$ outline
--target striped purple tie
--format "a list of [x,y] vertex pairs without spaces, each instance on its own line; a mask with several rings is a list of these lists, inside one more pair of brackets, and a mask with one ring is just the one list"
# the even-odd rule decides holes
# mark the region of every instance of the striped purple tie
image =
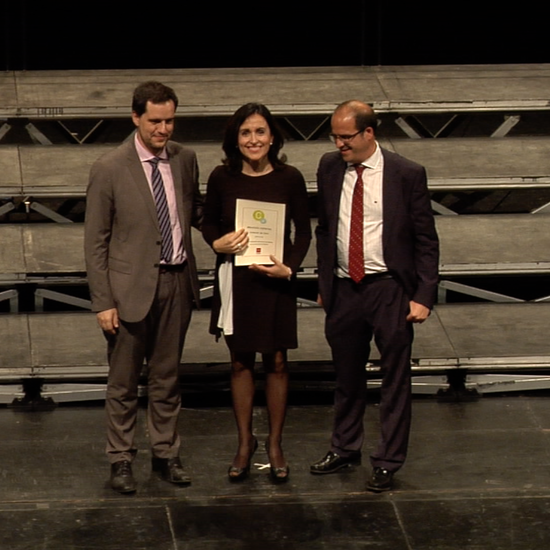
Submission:
[[171,225],[167,199],[165,191],[164,184],[158,165],[160,158],[156,157],[147,161],[152,164],[152,183],[153,193],[156,205],[160,231],[162,238],[161,255],[161,259],[167,263],[171,263],[173,254],[173,243]]

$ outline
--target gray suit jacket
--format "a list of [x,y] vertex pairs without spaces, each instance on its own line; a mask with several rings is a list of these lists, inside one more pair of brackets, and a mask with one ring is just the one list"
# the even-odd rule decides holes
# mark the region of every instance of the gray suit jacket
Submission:
[[[92,166],[87,193],[85,232],[85,257],[93,311],[97,312],[117,307],[120,319],[129,322],[138,322],[145,318],[154,299],[159,273],[161,239],[155,203],[132,138],[104,156]],[[195,152],[174,142],[169,142],[167,148],[175,189],[177,206],[195,301],[199,305],[199,288],[191,238],[191,225],[200,228],[203,202],[198,189],[198,168]]]
[[[383,180],[383,232],[382,239],[384,259],[389,271],[404,287],[410,299],[431,308],[434,303],[438,280],[439,245],[427,185],[426,173],[423,167],[392,152],[382,149],[384,161]],[[318,259],[318,272],[319,290],[325,310],[330,309],[335,268],[337,263],[337,249],[336,242],[340,199],[346,165],[339,151],[324,154],[320,162],[317,175],[318,187],[318,226],[316,230]]]

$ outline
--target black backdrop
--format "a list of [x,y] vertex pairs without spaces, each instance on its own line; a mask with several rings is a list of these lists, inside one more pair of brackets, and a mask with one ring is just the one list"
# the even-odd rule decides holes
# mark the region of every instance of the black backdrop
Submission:
[[0,66],[1,70],[235,67],[362,65],[458,64],[469,63],[529,63],[550,61],[550,50],[542,4],[533,9],[530,3],[515,4],[513,12],[501,3],[415,3],[356,0],[323,3],[296,0],[275,2],[225,2],[219,6],[207,1],[197,2],[162,0],[141,8],[137,1],[85,2],[72,1],[0,0]]

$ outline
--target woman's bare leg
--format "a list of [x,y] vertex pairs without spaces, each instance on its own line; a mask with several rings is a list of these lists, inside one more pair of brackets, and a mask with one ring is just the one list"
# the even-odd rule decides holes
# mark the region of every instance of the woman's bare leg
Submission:
[[287,466],[281,446],[283,429],[286,415],[289,377],[286,350],[279,350],[272,354],[262,354],[264,368],[266,375],[266,395],[269,424],[269,433],[267,445],[270,462],[273,468],[284,468]]
[[251,457],[257,444],[252,432],[252,416],[255,386],[254,373],[255,353],[239,353],[231,352],[231,387],[233,407],[238,433],[238,450],[232,464],[233,468],[242,469],[247,467]]

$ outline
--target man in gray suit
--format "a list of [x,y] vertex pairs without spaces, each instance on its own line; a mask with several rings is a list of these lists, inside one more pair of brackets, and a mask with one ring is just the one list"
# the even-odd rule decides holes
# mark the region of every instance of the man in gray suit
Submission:
[[198,190],[198,170],[195,152],[171,141],[178,99],[172,88],[155,81],[142,84],[135,89],[132,104],[132,118],[137,130],[132,138],[98,160],[92,167],[87,194],[85,233],[85,255],[93,309],[108,341],[109,373],[106,400],[107,426],[107,453],[111,466],[111,487],[121,493],[135,492],[136,486],[131,465],[137,451],[134,436],[138,407],[138,381],[145,359],[148,367],[148,429],[152,451],[152,467],[167,481],[182,485],[191,483],[179,459],[180,439],[176,430],[180,404],[178,370],[185,334],[189,324],[193,299],[199,304],[199,290],[191,239],[191,226],[200,227],[202,216],[202,199]]

